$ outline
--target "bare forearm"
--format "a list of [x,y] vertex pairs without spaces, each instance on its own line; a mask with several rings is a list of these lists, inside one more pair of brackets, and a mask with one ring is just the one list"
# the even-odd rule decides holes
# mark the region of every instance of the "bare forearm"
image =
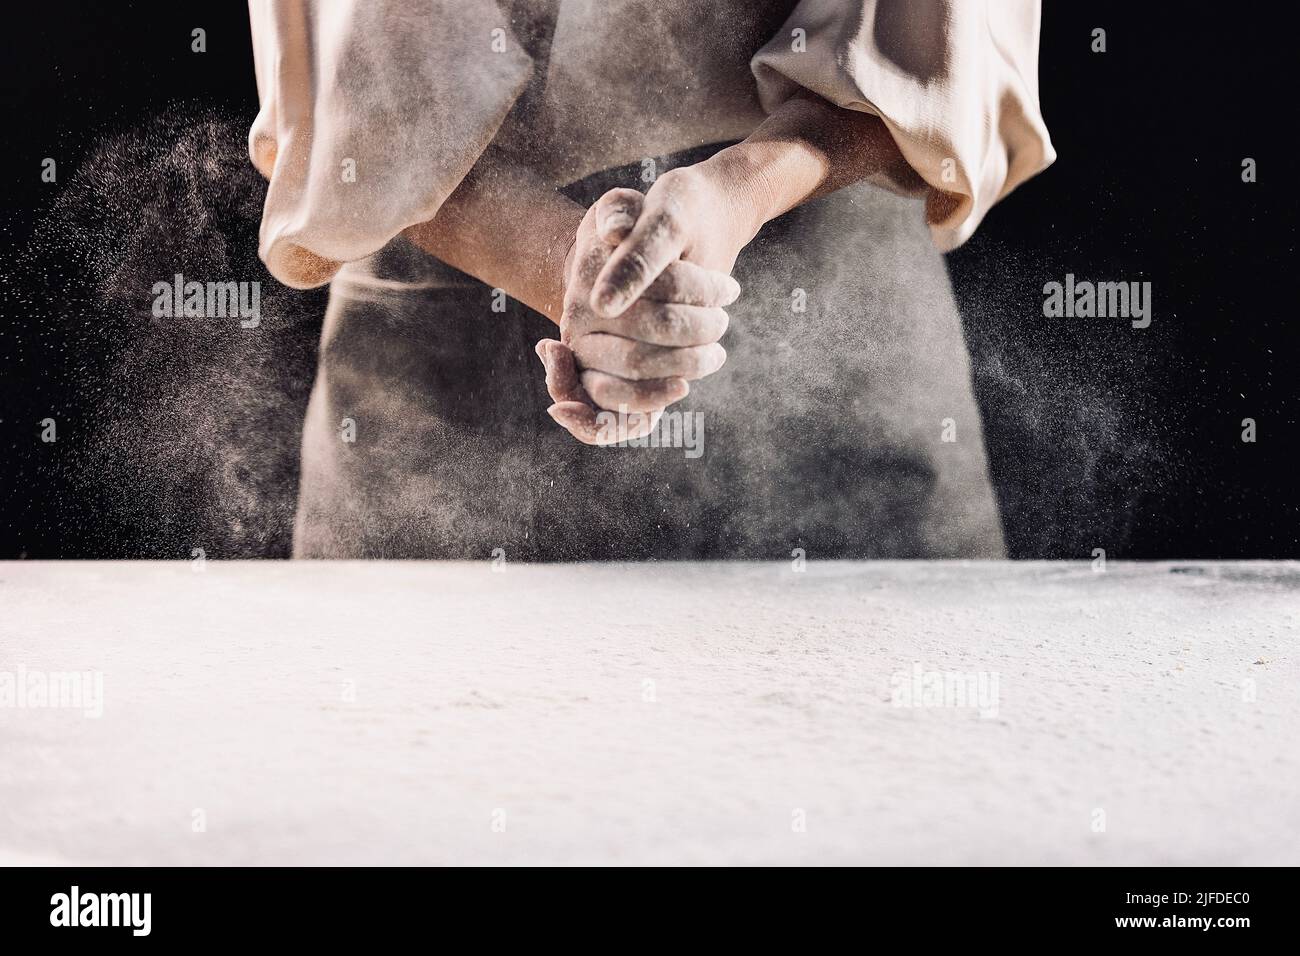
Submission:
[[780,106],[743,142],[723,150],[696,167],[730,197],[732,228],[746,233],[745,242],[765,223],[807,201],[867,178],[881,177],[909,190],[924,184],[905,161],[883,122],[875,115],[841,108],[810,94],[800,94]]
[[431,220],[409,228],[405,235],[430,254],[498,289],[558,322],[563,300],[562,276],[565,258],[586,210],[566,198],[501,151],[491,146]]
[[[745,140],[688,169],[688,179],[705,188],[688,188],[704,204],[697,215],[710,234],[683,250],[686,256],[710,268],[729,270],[737,252],[752,239],[763,224],[804,202],[866,178],[880,177],[910,189],[922,182],[903,159],[882,121],[874,115],[840,108],[810,94],[793,97],[774,112]],[[564,261],[585,212],[503,152],[491,146],[431,221],[407,229],[407,235],[428,252],[492,286],[497,287],[559,323],[562,306]]]

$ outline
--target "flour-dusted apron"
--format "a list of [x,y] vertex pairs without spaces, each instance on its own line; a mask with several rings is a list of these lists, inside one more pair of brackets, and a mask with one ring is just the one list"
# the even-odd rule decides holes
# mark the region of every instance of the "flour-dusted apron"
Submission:
[[[742,253],[733,272],[743,290],[723,341],[729,355],[723,370],[697,383],[657,431],[659,447],[591,447],[580,444],[549,419],[543,373],[533,343],[558,332],[548,320],[398,239],[373,257],[346,265],[332,285],[316,381],[304,427],[301,487],[294,548],[296,557],[481,558],[503,553],[508,560],[785,558],[800,548],[808,558],[998,557],[1003,547],[959,318],[942,258],[934,249],[917,204],[864,183],[807,204],[769,224]],[[565,191],[586,205],[614,185],[645,189],[639,164],[593,176]],[[700,160],[713,148],[659,160],[658,171]]]

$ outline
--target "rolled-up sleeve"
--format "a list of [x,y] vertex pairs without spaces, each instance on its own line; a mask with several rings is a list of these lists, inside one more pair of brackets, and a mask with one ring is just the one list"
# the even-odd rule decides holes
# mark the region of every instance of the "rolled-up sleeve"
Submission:
[[801,0],[778,35],[758,52],[752,62],[762,104],[769,113],[802,87],[841,107],[877,114],[890,131],[906,161],[925,182],[927,216],[936,244],[946,252],[969,238],[992,206],[1016,187],[1051,164],[1056,157],[1039,108],[1037,72],[1040,20],[1040,0]]
[[492,0],[249,0],[260,111],[248,135],[250,158],[269,181],[259,238],[259,253],[272,274],[287,285],[302,288],[325,283],[344,262],[373,254],[406,227],[432,218],[492,139],[532,74],[532,60],[510,33],[509,19]]

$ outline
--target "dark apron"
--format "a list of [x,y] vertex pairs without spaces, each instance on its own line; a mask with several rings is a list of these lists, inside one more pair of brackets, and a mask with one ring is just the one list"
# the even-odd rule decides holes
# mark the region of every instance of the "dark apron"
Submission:
[[[504,554],[507,560],[789,559],[797,549],[818,558],[1001,557],[1003,546],[959,318],[942,258],[931,244],[920,204],[863,183],[810,203],[767,225],[739,258],[734,273],[743,290],[723,341],[729,357],[722,371],[694,385],[657,430],[662,447],[588,447],[550,421],[542,367],[532,346],[558,330],[545,318],[510,299],[500,312],[493,290],[398,239],[369,259],[347,265],[331,285],[317,377],[304,427],[302,475],[294,551],[297,557],[475,559]],[[615,185],[645,189],[638,164],[590,177],[564,191],[586,205]],[[703,159],[705,150],[658,161],[658,171]]]

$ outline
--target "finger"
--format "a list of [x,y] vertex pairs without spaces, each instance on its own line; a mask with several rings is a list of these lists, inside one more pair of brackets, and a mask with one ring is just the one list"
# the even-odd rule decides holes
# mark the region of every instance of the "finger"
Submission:
[[607,262],[612,252],[610,246],[602,242],[588,239],[585,245],[580,239],[579,244],[579,259],[574,265],[576,283],[581,287],[590,287],[594,282]]
[[741,291],[739,283],[731,276],[719,271],[704,268],[694,263],[679,260],[670,264],[646,290],[644,297],[659,302],[674,303],[704,307],[726,307],[735,302]]
[[590,406],[579,402],[564,402],[551,405],[547,411],[552,418],[581,442],[591,445],[607,445],[642,437],[652,431],[662,415],[662,410],[645,413],[633,413],[623,414],[602,410],[598,412]]
[[598,276],[592,290],[590,302],[594,312],[604,316],[616,316],[629,307],[683,251],[686,238],[677,215],[671,206],[664,203],[657,204],[653,197],[647,197],[640,216],[630,234],[616,249]]
[[537,344],[536,351],[546,367],[548,391],[555,403],[548,410],[548,414],[577,438],[587,444],[606,445],[629,439],[642,437],[652,431],[662,412],[662,406],[648,415],[629,410],[632,415],[595,409],[589,397],[578,379],[573,354],[569,348],[554,340],[544,339]]
[[556,340],[544,339],[537,343],[535,350],[544,365],[546,372],[546,384],[549,395],[554,402],[577,402],[590,404],[590,399],[582,387],[577,371],[573,352],[566,346]]
[[548,415],[581,442],[591,445],[599,444],[595,409],[585,403],[577,402],[563,402],[554,404],[547,409]]
[[583,368],[601,371],[627,379],[639,381],[649,379],[678,377],[690,380],[698,379],[717,371],[725,361],[726,351],[718,344],[676,348],[659,346],[605,333],[591,333],[580,337],[573,343],[573,354]]
[[726,331],[729,321],[728,313],[721,308],[709,308],[652,301],[643,297],[625,312],[614,318],[595,318],[587,331],[605,332],[657,345],[674,347],[704,345],[718,341]]
[[624,188],[616,188],[608,191],[597,201],[595,212],[596,231],[599,238],[611,246],[618,246],[630,234],[642,212],[644,197],[634,189]]
[[661,410],[667,406],[684,398],[689,392],[689,385],[683,378],[667,378],[632,381],[595,370],[586,370],[581,373],[582,385],[597,407],[604,409],[637,412],[647,412]]

